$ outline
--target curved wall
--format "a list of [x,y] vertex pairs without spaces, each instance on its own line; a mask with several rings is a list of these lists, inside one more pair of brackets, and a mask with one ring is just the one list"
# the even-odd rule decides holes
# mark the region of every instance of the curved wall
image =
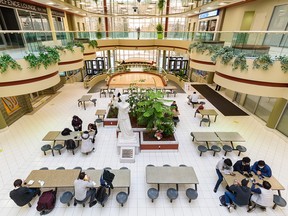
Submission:
[[198,70],[202,70],[210,72],[215,72],[215,63],[211,61],[211,56],[206,50],[203,54],[199,53],[197,53],[194,49],[194,52],[191,52],[190,55],[190,67]]
[[84,65],[83,58],[84,60],[83,54],[80,47],[74,47],[74,52],[68,51],[70,50],[60,51],[60,62],[58,63],[59,67],[59,69],[58,67],[59,72],[75,70],[82,68]]

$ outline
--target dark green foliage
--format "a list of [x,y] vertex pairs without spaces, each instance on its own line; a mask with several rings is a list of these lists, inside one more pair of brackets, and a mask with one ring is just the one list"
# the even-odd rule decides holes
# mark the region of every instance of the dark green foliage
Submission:
[[260,68],[264,70],[268,70],[270,66],[272,66],[274,61],[270,55],[269,54],[265,54],[260,56],[259,56],[254,59],[253,63],[253,67],[254,69],[258,69]]
[[96,40],[90,40],[89,43],[88,47],[91,47],[95,49],[96,47],[97,49],[98,44]]
[[0,72],[2,73],[6,72],[9,67],[14,70],[22,70],[21,66],[9,55],[8,54],[4,54],[0,56]]
[[118,108],[113,106],[111,106],[107,115],[107,118],[117,118],[118,116]]
[[278,59],[276,60],[279,60],[281,65],[281,68],[284,73],[288,72],[288,56],[280,56],[276,58]]
[[244,53],[242,53],[237,56],[236,57],[233,64],[233,70],[235,70],[239,68],[240,68],[241,71],[246,70],[248,70],[248,67],[246,57]]

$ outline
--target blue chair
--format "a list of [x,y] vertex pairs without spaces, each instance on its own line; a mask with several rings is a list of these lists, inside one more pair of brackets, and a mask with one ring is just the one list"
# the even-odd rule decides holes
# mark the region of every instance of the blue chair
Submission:
[[159,191],[158,190],[154,188],[150,188],[147,192],[148,197],[150,198],[152,202],[156,199],[157,199],[159,195]]
[[123,208],[124,202],[125,204],[128,199],[128,194],[124,192],[120,192],[116,195],[116,199],[119,204],[120,204]]
[[173,188],[169,188],[167,191],[167,195],[170,200],[171,204],[173,200],[177,199],[178,195],[178,191],[177,190]]

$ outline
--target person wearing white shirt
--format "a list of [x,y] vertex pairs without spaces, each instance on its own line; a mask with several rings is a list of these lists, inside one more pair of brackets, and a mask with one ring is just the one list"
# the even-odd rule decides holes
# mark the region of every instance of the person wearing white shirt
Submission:
[[216,193],[218,189],[219,186],[223,180],[223,174],[231,174],[233,173],[233,169],[232,162],[229,158],[225,159],[226,158],[223,158],[217,163],[216,168],[216,172],[218,176],[218,180],[214,188],[214,192]]
[[189,106],[191,102],[194,109],[194,105],[197,104],[198,104],[199,95],[195,92],[193,92],[193,94],[188,97],[189,101],[188,102]]

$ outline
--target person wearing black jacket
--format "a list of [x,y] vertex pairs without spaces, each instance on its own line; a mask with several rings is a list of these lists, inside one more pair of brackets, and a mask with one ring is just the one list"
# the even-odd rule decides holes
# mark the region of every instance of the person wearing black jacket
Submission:
[[72,119],[72,122],[71,123],[74,129],[74,131],[82,131],[82,121],[78,116],[74,115]]
[[238,160],[233,166],[233,171],[236,171],[242,174],[243,176],[244,172],[247,172],[249,175],[251,172],[250,165],[250,161],[251,161],[249,157],[245,157],[241,160]]
[[233,206],[235,210],[236,209],[236,205],[242,206],[247,205],[249,204],[249,200],[251,195],[251,188],[247,187],[249,180],[243,179],[241,182],[241,183],[236,180],[235,179],[234,184],[229,187],[229,191],[226,191],[225,194],[225,199],[227,207],[230,213]]
[[22,180],[20,179],[18,179],[14,181],[14,187],[17,189],[12,190],[10,193],[10,197],[17,205],[22,207],[23,206],[29,203],[36,195],[40,196],[41,192],[40,189],[30,188],[26,187],[22,187]]

